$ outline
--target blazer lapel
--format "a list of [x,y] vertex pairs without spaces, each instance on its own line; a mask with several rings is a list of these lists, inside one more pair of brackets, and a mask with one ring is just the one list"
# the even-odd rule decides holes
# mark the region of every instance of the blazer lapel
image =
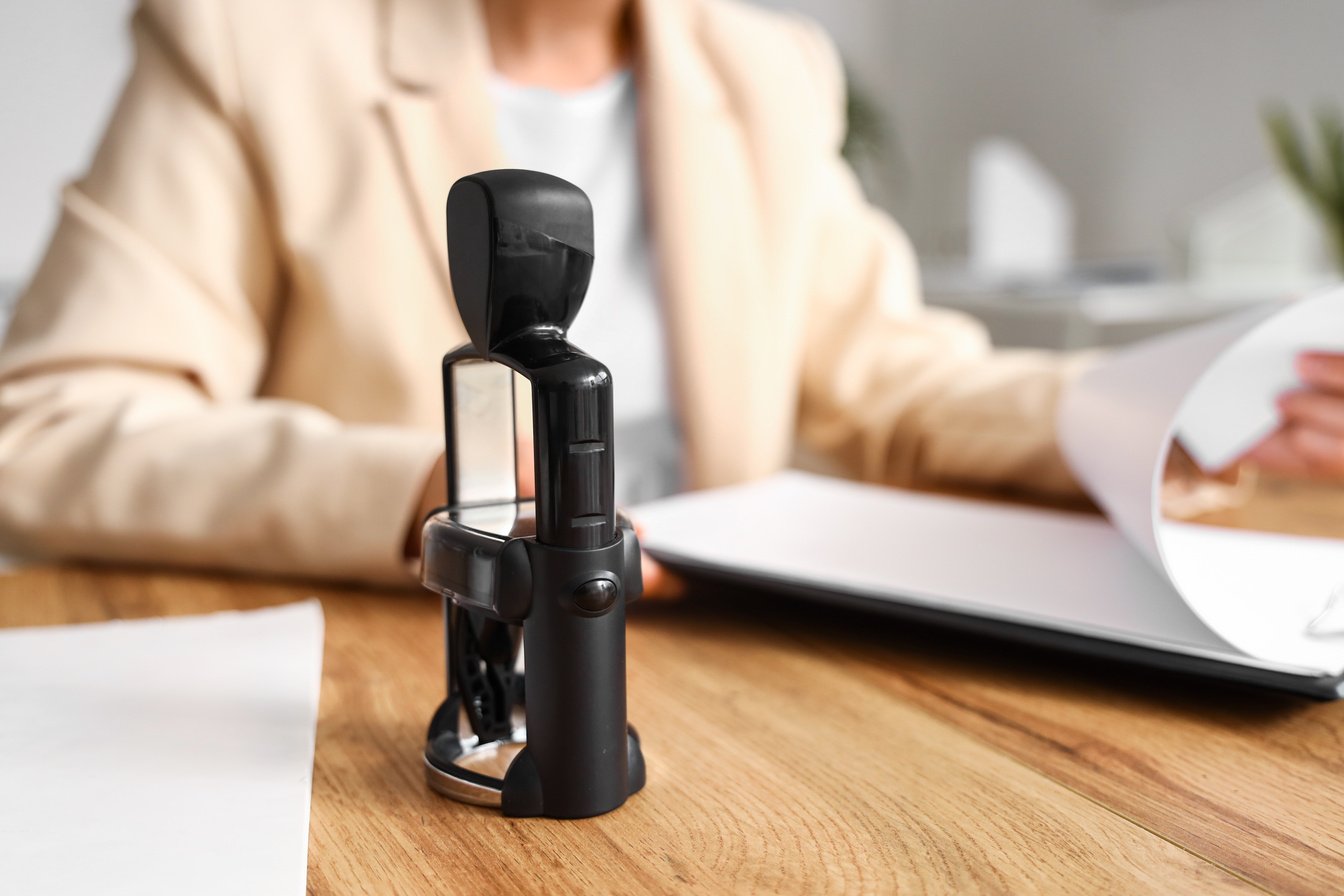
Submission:
[[700,487],[742,480],[767,471],[762,452],[750,445],[751,436],[770,430],[754,417],[768,411],[767,403],[753,401],[771,384],[761,381],[772,372],[762,356],[762,343],[769,340],[764,230],[757,218],[761,207],[746,138],[717,72],[696,37],[697,3],[641,0],[636,8],[639,91],[648,204],[669,333],[674,385],[687,452],[689,486]]
[[452,297],[446,248],[445,200],[452,183],[461,176],[503,165],[487,81],[490,65],[485,29],[473,0],[388,0],[384,7],[384,42],[386,62],[393,86],[378,104],[378,113],[389,133],[410,204],[415,208],[420,232],[448,299]]

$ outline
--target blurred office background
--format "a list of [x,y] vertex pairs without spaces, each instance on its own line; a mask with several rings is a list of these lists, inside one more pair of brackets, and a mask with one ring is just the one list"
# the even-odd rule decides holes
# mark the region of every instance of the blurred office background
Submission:
[[131,52],[127,23],[134,0],[27,0],[0,4],[0,131],[4,136],[0,143],[0,330],[14,294],[34,268],[56,221],[59,186],[83,172],[130,67]]
[[[863,118],[878,123],[859,167],[872,199],[892,211],[908,230],[924,262],[929,300],[971,311],[989,322],[999,342],[1059,347],[1120,342],[1251,302],[1281,298],[1338,276],[1318,221],[1277,170],[1265,136],[1261,110],[1268,101],[1282,101],[1303,115],[1325,105],[1344,109],[1344,2],[1332,0],[769,0],[768,5],[801,11],[820,21],[835,37],[852,77]],[[0,296],[14,292],[35,264],[54,221],[57,187],[84,167],[130,62],[125,24],[133,0],[44,0],[0,6],[0,122]]]

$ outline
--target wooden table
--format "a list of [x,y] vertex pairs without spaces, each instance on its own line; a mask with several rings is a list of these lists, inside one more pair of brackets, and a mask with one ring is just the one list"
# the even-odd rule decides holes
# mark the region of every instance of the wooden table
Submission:
[[648,787],[615,814],[579,822],[513,820],[437,797],[423,783],[420,756],[424,727],[442,692],[439,603],[429,595],[90,568],[31,568],[0,579],[0,626],[33,625],[258,607],[318,595],[327,616],[327,635],[312,805],[309,888],[312,893],[955,892],[1339,892],[1344,889],[1344,704],[1327,704],[1091,662],[868,616],[781,602],[762,595],[702,591],[679,603],[637,607],[629,625],[630,716],[642,733],[649,769]]

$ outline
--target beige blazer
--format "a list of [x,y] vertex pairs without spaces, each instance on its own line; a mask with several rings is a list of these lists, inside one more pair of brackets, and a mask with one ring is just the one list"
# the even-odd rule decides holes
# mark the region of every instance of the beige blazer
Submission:
[[[62,220],[0,352],[0,547],[28,552],[379,580],[406,576],[401,549],[426,477],[441,448],[440,356],[465,338],[450,294],[442,208],[448,188],[459,175],[508,164],[497,144],[487,92],[488,44],[473,0],[147,0],[134,18],[137,64],[87,177],[64,190]],[[1052,417],[1066,365],[1046,355],[991,354],[983,331],[964,318],[923,310],[910,246],[890,219],[867,204],[838,150],[844,132],[842,72],[834,49],[818,28],[801,19],[722,0],[642,0],[634,9],[642,152],[690,483],[700,488],[762,476],[788,463],[797,437],[861,477],[897,483],[947,479],[1060,491],[1075,488],[1054,447]]]

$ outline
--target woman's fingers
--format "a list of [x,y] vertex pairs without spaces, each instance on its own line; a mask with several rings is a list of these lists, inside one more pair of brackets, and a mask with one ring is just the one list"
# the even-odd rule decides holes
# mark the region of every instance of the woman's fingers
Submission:
[[[643,582],[643,597],[655,599],[673,599],[683,597],[686,591],[685,580],[668,571],[660,564],[641,549],[641,571]],[[638,522],[633,522],[637,538],[643,539],[645,530]]]
[[1344,396],[1344,354],[1321,352],[1303,352],[1297,359],[1297,373],[1307,385],[1316,389]]
[[1290,426],[1296,424],[1327,433],[1332,433],[1344,436],[1344,395],[1315,390],[1298,390],[1281,395],[1278,402],[1279,410],[1286,424]]
[[684,580],[669,571],[646,553],[641,552],[641,568],[643,580],[643,596],[655,600],[680,598],[685,595],[686,588]]
[[1286,432],[1297,454],[1307,465],[1314,475],[1326,477],[1344,477],[1344,435],[1304,426],[1292,426]]
[[1302,478],[1313,476],[1310,465],[1298,452],[1287,429],[1280,428],[1250,451],[1244,458],[1264,471],[1283,476]]
[[1248,453],[1246,458],[1268,472],[1292,477],[1344,478],[1344,354],[1324,352],[1303,352],[1297,358],[1296,367],[1305,387],[1282,394],[1277,402],[1282,424],[1277,430]]

